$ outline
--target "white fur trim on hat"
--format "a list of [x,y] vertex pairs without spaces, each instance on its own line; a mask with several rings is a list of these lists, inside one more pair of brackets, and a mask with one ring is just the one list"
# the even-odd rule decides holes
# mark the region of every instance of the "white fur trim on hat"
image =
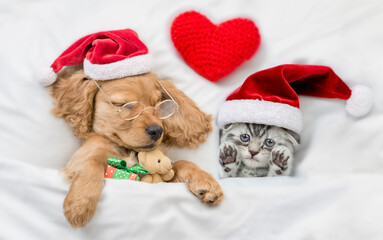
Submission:
[[152,63],[152,59],[150,54],[144,54],[146,55],[141,55],[129,58],[119,61],[113,63],[105,64],[93,64],[88,60],[84,58],[84,73],[88,76],[96,80],[110,80],[124,77],[137,75],[149,72],[151,71]]
[[236,100],[226,101],[221,107],[218,114],[218,124],[220,128],[223,128],[226,124],[243,122],[244,123],[253,123],[271,125],[285,128],[293,131],[297,133],[301,132],[303,123],[301,110],[298,108],[290,106],[291,105],[259,100],[249,100]]
[[346,105],[346,111],[352,116],[357,117],[361,117],[367,114],[371,109],[373,105],[374,100],[373,98],[373,94],[372,90],[368,87],[363,85],[357,85],[351,88],[351,90],[352,90],[350,98],[347,100]]
[[47,68],[42,68],[37,74],[36,72],[36,77],[41,85],[44,86],[48,86],[52,84],[56,81],[57,75],[51,67]]

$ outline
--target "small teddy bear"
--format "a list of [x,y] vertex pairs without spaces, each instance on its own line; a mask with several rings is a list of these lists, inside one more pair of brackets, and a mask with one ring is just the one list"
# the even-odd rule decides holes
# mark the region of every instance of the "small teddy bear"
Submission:
[[155,148],[155,150],[148,152],[139,152],[138,156],[139,164],[150,173],[141,178],[143,182],[153,183],[157,183],[171,180],[174,176],[174,171],[172,168],[172,161],[159,150]]

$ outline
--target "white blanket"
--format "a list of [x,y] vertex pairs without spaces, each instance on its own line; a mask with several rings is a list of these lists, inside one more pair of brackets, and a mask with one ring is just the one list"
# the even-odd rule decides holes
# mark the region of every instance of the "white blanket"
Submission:
[[[0,6],[0,239],[247,239],[382,239],[383,197],[383,83],[383,2],[379,0],[325,0],[307,1],[303,0],[285,1],[174,1],[170,0],[52,1],[3,0]],[[92,32],[124,28],[133,28],[154,54],[155,70],[161,77],[168,77],[205,111],[215,116],[225,97],[244,81],[247,76],[259,70],[281,63],[325,64],[330,66],[350,85],[361,83],[371,86],[375,94],[375,106],[369,115],[362,119],[354,119],[346,114],[343,101],[301,97],[301,104],[304,120],[304,128],[301,136],[302,144],[298,153],[294,177],[286,177],[219,180],[226,197],[220,206],[208,207],[199,202],[186,188],[185,184],[148,184],[130,181],[106,180],[96,214],[86,228],[72,230],[66,222],[62,212],[62,203],[69,186],[64,181],[59,171],[79,146],[79,142],[64,121],[53,116],[49,112],[53,105],[47,90],[39,86],[33,74],[40,66],[48,66],[63,50],[80,37]],[[185,64],[171,43],[169,30],[172,19],[180,13],[191,9],[199,11],[217,23],[236,17],[251,17],[258,25],[262,39],[260,50],[256,56],[218,83],[211,83],[197,74]],[[217,177],[218,143],[218,129],[216,128],[206,142],[196,149],[170,149],[168,154],[173,160],[183,159],[195,162],[202,168]]]

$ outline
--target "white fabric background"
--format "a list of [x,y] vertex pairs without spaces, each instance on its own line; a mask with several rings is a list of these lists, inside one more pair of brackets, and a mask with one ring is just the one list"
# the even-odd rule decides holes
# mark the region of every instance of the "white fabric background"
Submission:
[[[382,239],[383,165],[383,80],[383,2],[379,0],[358,0],[228,1],[213,0],[199,1],[154,0],[130,1],[119,0],[101,1],[26,1],[1,0],[0,6],[0,239],[237,239]],[[371,113],[363,119],[353,119],[346,114],[343,101],[318,99],[302,97],[301,104],[304,120],[301,148],[297,155],[295,175],[291,177],[219,180],[226,195],[221,205],[214,208],[205,207],[187,190],[184,184],[161,184],[151,185],[129,181],[106,181],[96,215],[86,228],[73,230],[68,226],[62,213],[62,202],[68,189],[58,170],[64,166],[79,145],[64,121],[51,115],[52,101],[47,91],[39,86],[33,74],[40,66],[48,66],[63,50],[80,37],[95,31],[130,28],[137,31],[154,55],[155,71],[161,76],[170,78],[205,111],[215,115],[226,96],[244,81],[247,76],[259,70],[281,63],[329,64],[348,84],[361,83],[371,86],[375,93],[375,105]],[[169,30],[172,19],[180,13],[192,9],[200,11],[216,23],[240,16],[252,18],[258,26],[262,37],[261,47],[256,56],[215,85],[198,75],[185,64],[172,45]],[[205,143],[196,149],[171,149],[169,155],[173,160],[184,159],[192,161],[217,177],[218,133],[217,127]]]

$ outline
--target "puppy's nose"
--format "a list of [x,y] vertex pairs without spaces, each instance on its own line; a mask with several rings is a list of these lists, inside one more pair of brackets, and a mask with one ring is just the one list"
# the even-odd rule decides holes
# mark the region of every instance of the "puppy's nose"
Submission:
[[157,125],[151,125],[146,128],[146,132],[152,140],[156,141],[157,140],[160,138],[163,132],[163,128],[161,126]]

